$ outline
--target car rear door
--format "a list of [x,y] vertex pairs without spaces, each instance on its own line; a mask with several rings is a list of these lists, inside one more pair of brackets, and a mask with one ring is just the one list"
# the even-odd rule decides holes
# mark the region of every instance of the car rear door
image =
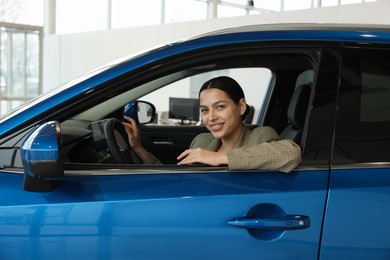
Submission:
[[388,235],[390,224],[388,220],[390,197],[390,155],[389,151],[390,143],[390,48],[382,45],[374,45],[366,46],[355,44],[349,44],[344,49],[336,128],[336,134],[333,154],[328,205],[325,218],[321,252],[321,259],[390,259],[390,241]]

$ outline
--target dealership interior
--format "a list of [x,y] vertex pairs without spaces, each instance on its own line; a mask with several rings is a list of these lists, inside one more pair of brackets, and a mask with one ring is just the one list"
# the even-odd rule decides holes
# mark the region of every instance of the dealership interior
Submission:
[[56,88],[92,70],[112,61],[142,50],[163,44],[189,38],[209,32],[230,27],[257,24],[328,23],[357,24],[390,24],[390,1],[386,0],[152,0],[148,1],[130,0],[0,0],[0,115],[3,115],[24,102]]

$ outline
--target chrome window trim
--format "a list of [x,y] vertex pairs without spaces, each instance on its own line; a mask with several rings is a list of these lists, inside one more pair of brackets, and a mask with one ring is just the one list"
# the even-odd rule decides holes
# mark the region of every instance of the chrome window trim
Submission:
[[353,169],[364,169],[375,168],[379,169],[386,168],[390,168],[390,162],[372,162],[368,163],[354,163],[336,164],[332,164],[331,167],[332,170],[336,170]]
[[323,164],[324,165],[318,164],[319,165],[314,164],[312,165],[302,165],[297,168],[298,169],[293,170],[293,172],[308,171],[320,171],[329,170],[329,165]]

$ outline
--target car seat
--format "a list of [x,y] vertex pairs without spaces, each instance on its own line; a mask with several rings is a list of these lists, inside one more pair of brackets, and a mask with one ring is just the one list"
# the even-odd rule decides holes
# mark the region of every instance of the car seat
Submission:
[[280,134],[282,139],[289,139],[295,142],[300,145],[301,143],[302,132],[305,121],[308,106],[311,92],[311,85],[307,84],[302,84],[297,87],[294,92],[290,101],[287,111],[287,116],[289,124],[284,128]]

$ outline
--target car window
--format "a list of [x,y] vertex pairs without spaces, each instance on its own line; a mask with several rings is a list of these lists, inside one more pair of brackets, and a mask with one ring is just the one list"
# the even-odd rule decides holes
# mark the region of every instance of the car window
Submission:
[[[295,50],[288,54],[278,52],[272,54],[253,56],[235,57],[231,59],[217,59],[212,62],[196,63],[189,67],[173,70],[144,82],[140,85],[128,88],[127,91],[118,96],[100,103],[86,113],[81,113],[65,124],[72,131],[73,121],[89,122],[87,127],[93,130],[89,140],[82,144],[78,141],[71,143],[72,140],[76,140],[74,133],[69,132],[70,142],[64,149],[67,155],[67,161],[77,163],[116,163],[108,148],[95,140],[102,140],[104,131],[94,131],[103,128],[102,124],[109,118],[123,119],[123,107],[129,102],[136,100],[151,102],[156,108],[157,116],[152,123],[140,126],[140,137],[144,148],[164,165],[176,165],[178,156],[189,147],[194,139],[198,134],[208,132],[207,128],[200,122],[199,111],[198,91],[205,82],[217,76],[229,76],[235,79],[243,88],[247,102],[254,111],[250,121],[245,120],[245,124],[250,124],[250,128],[260,125],[270,126],[280,133],[291,125],[287,113],[290,102],[296,89],[303,84],[312,84],[315,72],[315,67],[319,53],[315,50],[308,51],[304,54],[300,51]],[[101,127],[94,128],[88,127],[96,123]],[[92,154],[91,158],[85,161],[86,154]],[[302,113],[302,118],[306,117],[306,109]],[[110,109],[115,112],[109,114],[105,113]],[[88,120],[97,116],[103,116],[98,119]],[[302,134],[302,128],[297,131]],[[67,130],[63,127],[63,133]],[[83,137],[75,136],[80,139]]]
[[139,99],[150,102],[156,106],[158,116],[155,123],[164,125],[191,124],[199,124],[198,92],[203,83],[212,78],[219,76],[229,76],[235,79],[243,88],[246,98],[248,104],[254,108],[254,115],[250,123],[256,124],[267,92],[272,78],[271,70],[267,68],[241,68],[237,69],[231,69],[219,70],[203,73],[177,81],[151,93]]
[[[102,141],[106,139],[104,127],[106,120],[115,119],[120,123],[123,119],[124,107],[130,102],[137,100],[149,101],[156,106],[158,117],[152,124],[141,125],[140,130],[143,147],[166,165],[177,165],[177,156],[190,146],[191,142],[197,135],[209,131],[197,120],[186,122],[185,126],[180,125],[181,120],[176,118],[169,118],[170,98],[185,99],[197,99],[199,89],[203,83],[212,78],[223,75],[232,77],[243,87],[248,104],[254,108],[254,115],[251,121],[244,123],[252,124],[251,128],[257,125],[264,125],[273,127],[279,133],[289,125],[289,121],[286,115],[288,107],[295,89],[299,85],[313,82],[316,65],[321,52],[316,48],[303,49],[273,50],[267,53],[262,49],[255,55],[251,52],[247,53],[231,54],[232,58],[226,58],[225,52],[223,58],[215,57],[210,61],[210,57],[194,61],[187,65],[182,64],[183,60],[179,59],[170,70],[167,66],[151,66],[146,74],[140,77],[132,73],[125,76],[130,79],[114,79],[106,83],[107,87],[102,96],[97,96],[84,106],[74,106],[78,111],[65,120],[61,121],[61,134],[63,159],[66,164],[66,169],[75,169],[104,164],[110,169],[110,164],[119,164],[114,161],[108,145]],[[14,167],[23,167],[19,152],[15,157]],[[19,137],[20,143],[25,139]],[[122,128],[121,133],[126,138]],[[123,154],[128,153],[126,148]]]
[[340,89],[337,119],[334,158],[333,162],[358,162],[356,163],[390,161],[390,157],[388,150],[390,142],[390,50],[376,49],[365,49],[347,48],[344,53],[341,75],[342,79]]

